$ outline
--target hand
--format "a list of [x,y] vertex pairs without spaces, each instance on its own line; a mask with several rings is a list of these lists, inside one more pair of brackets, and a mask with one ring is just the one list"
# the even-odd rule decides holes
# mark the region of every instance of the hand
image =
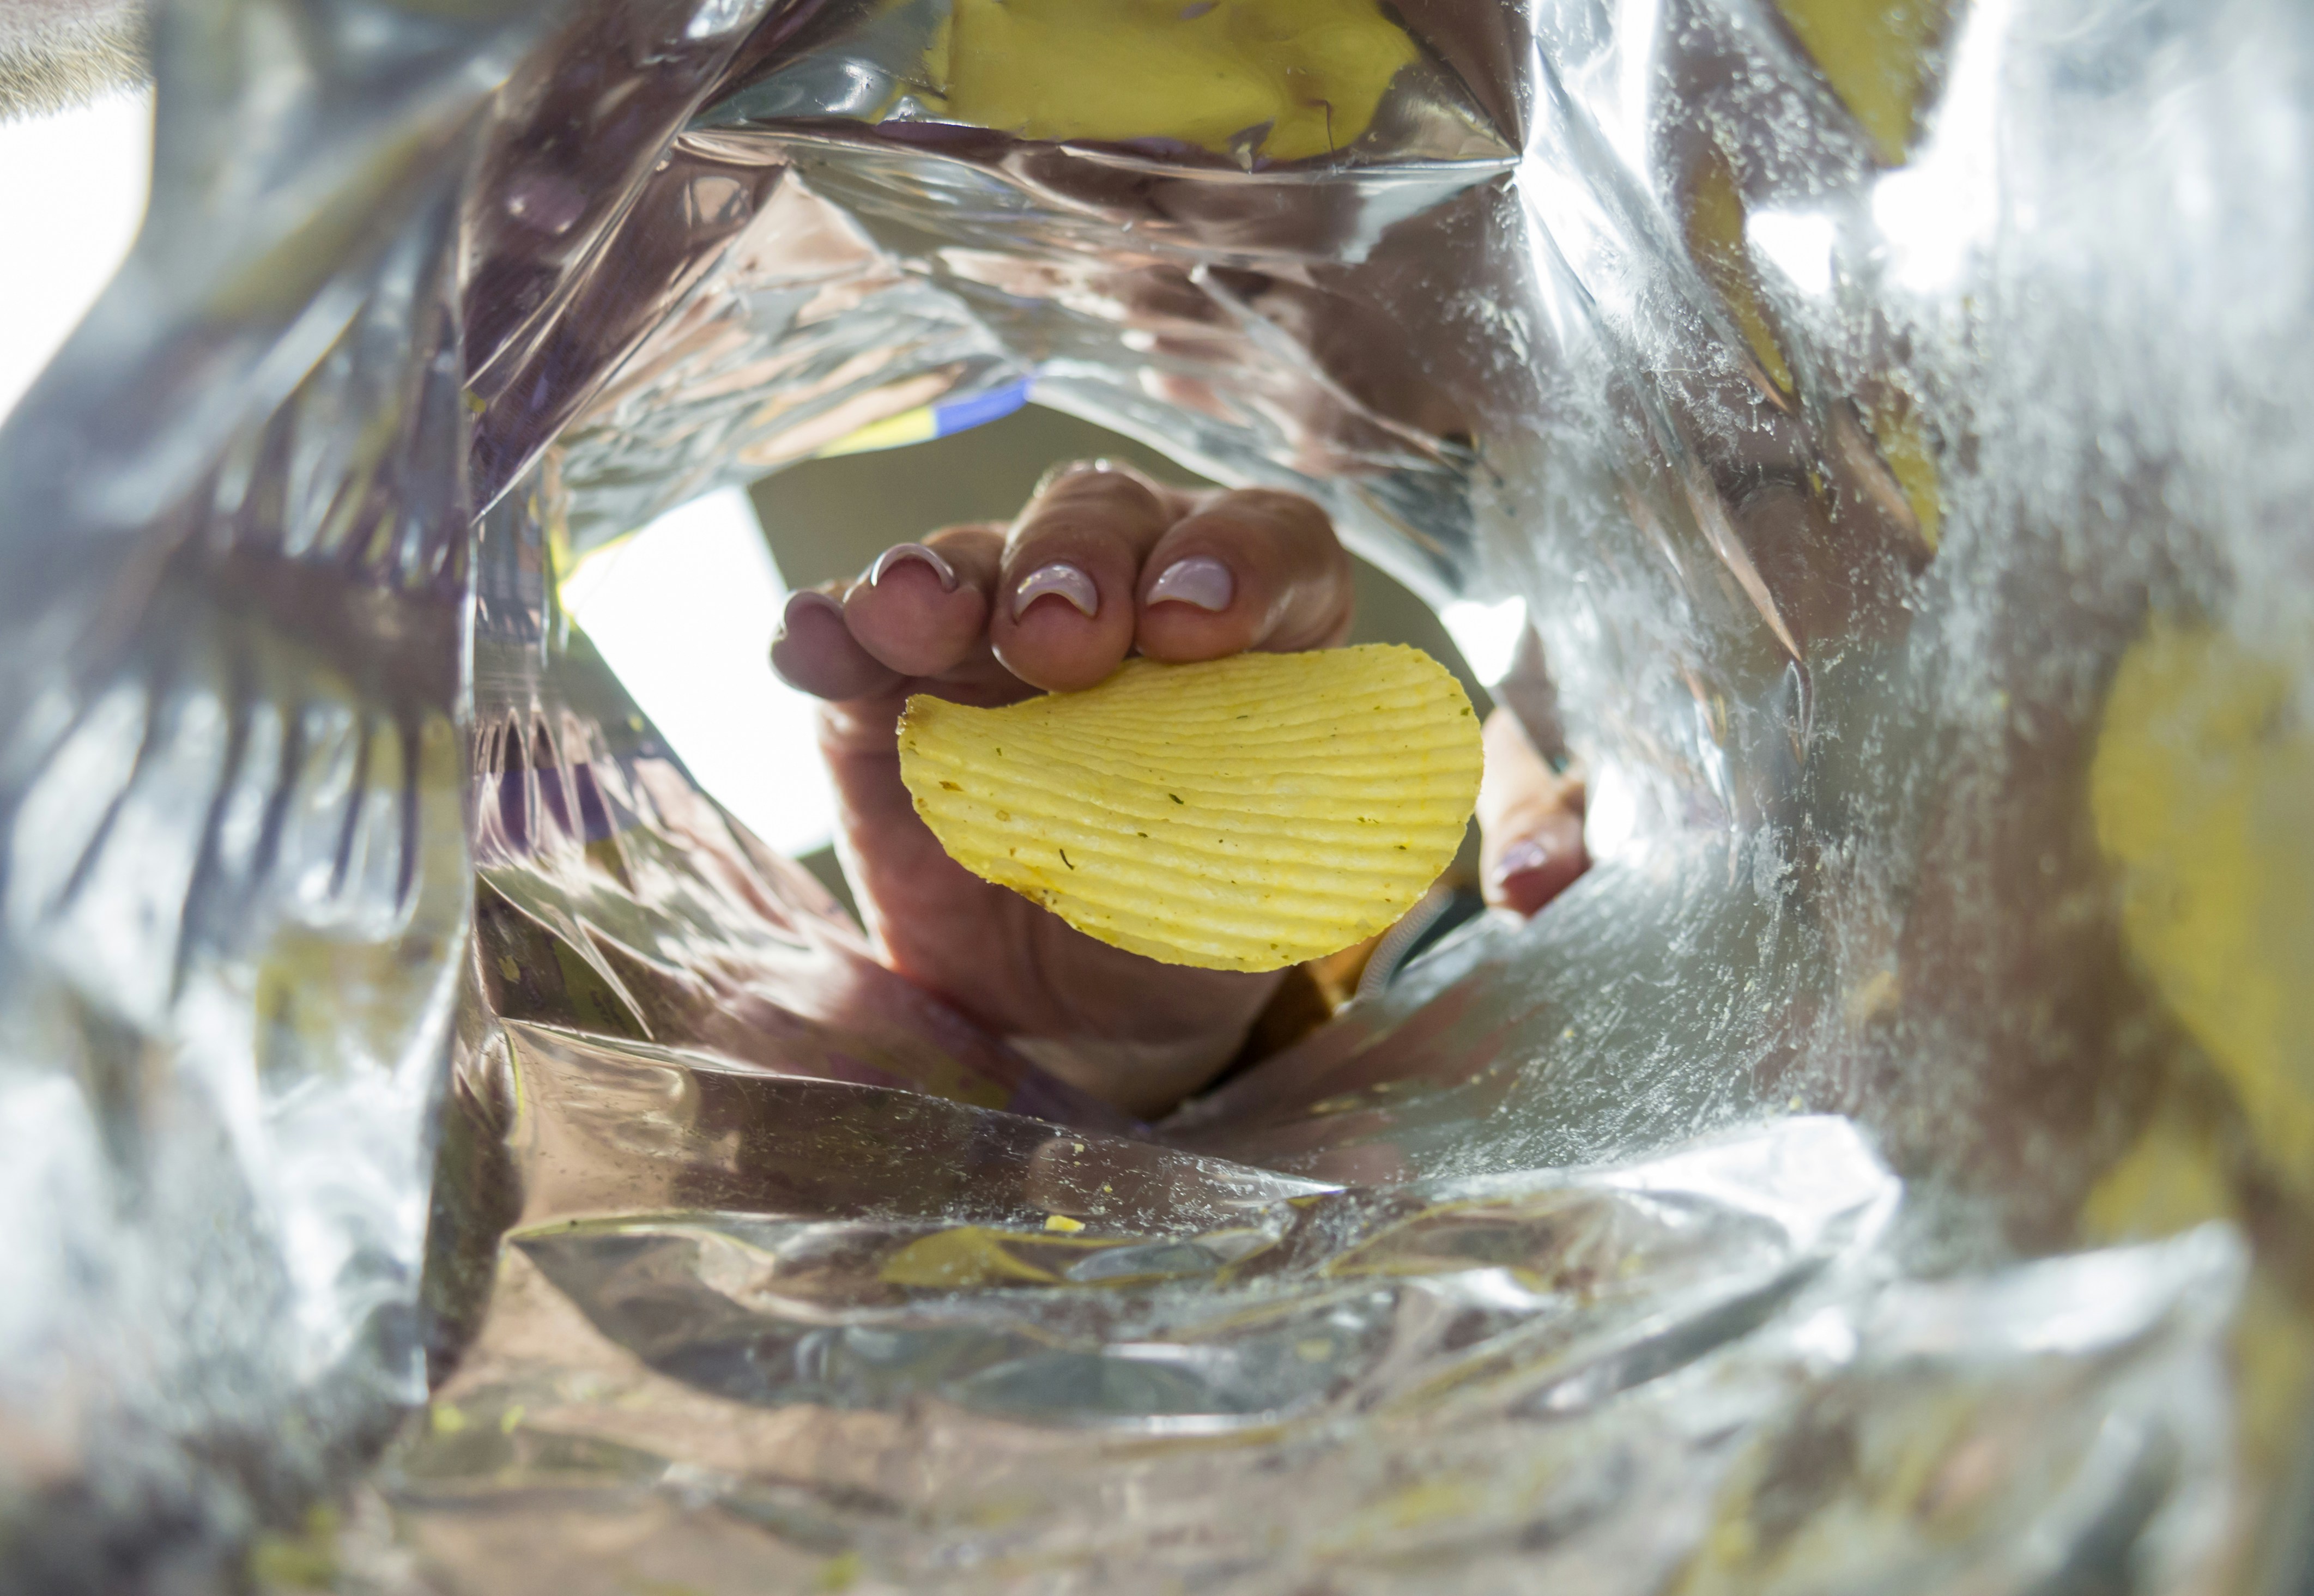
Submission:
[[957,525],[884,552],[862,578],[793,596],[771,657],[789,683],[825,700],[820,737],[839,798],[842,855],[870,932],[892,969],[949,1001],[1052,1072],[1131,1112],[1155,1115],[1208,1081],[1233,1057],[1283,974],[1204,971],[1159,963],[1095,941],[1019,895],[980,879],[949,859],[915,812],[900,778],[895,725],[906,697],[918,692],[985,706],[1097,684],[1133,650],[1167,661],[1205,660],[1250,649],[1295,652],[1344,642],[1353,613],[1351,565],[1321,509],[1300,497],[1261,489],[1198,493],[1161,486],[1122,468],[1077,467],[1050,481],[1011,526]]
[[1579,776],[1555,772],[1538,753],[1509,708],[1497,705],[1483,727],[1485,765],[1476,811],[1481,832],[1480,869],[1488,904],[1531,916],[1553,899],[1589,867],[1584,835],[1585,789]]

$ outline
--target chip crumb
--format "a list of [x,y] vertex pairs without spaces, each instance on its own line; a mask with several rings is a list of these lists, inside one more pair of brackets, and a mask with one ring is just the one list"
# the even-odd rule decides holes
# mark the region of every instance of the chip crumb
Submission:
[[1082,1221],[1063,1214],[1054,1213],[1047,1215],[1043,1227],[1048,1231],[1072,1233],[1081,1231],[1085,1228]]

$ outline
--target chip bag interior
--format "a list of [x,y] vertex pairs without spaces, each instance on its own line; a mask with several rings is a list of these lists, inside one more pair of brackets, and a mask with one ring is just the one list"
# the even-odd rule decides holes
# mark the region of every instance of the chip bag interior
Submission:
[[[1474,1591],[2249,1589],[2301,1580],[2314,1266],[2306,751],[2314,690],[2309,270],[2314,21],[2295,0],[1284,4],[187,0],[157,12],[155,202],[122,272],[0,431],[0,1587],[34,1589]],[[1148,441],[1215,481],[1310,493],[1356,545],[1435,604],[1519,637],[1492,696],[1590,772],[1589,876],[1528,923],[1492,916],[1161,1126],[1120,1121],[891,972],[828,896],[708,800],[554,598],[570,561],[701,494],[828,452],[940,436],[1029,397]],[[1163,892],[1085,894],[1070,910],[1153,942],[1189,934],[1170,893],[1258,833],[1214,754],[1184,761],[1175,848]],[[972,719],[936,708],[913,724],[967,853],[1022,847]],[[1068,803],[1128,771],[1052,702],[1011,709]],[[1105,836],[1053,796],[1031,886],[1056,899]],[[1407,808],[1443,850],[1473,774],[1445,735]],[[1331,889],[1296,902],[1315,946],[1365,921]],[[1260,710],[1285,717],[1308,667],[1260,659]],[[1295,950],[1213,914],[1215,959]],[[1332,816],[1327,868],[1363,857]]]

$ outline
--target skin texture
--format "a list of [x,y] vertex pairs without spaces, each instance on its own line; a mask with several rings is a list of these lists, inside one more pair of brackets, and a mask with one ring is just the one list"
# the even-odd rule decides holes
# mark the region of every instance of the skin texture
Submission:
[[[1234,974],[1165,966],[1092,940],[1022,896],[979,879],[949,859],[914,812],[900,777],[895,727],[906,696],[920,692],[984,706],[1098,683],[1133,650],[1157,659],[1194,662],[1250,649],[1295,651],[1341,644],[1352,622],[1351,564],[1321,510],[1300,497],[1260,489],[1194,494],[1098,464],[1057,472],[1011,525],[953,525],[886,553],[859,579],[795,595],[772,650],[774,667],[790,684],[825,699],[820,739],[841,803],[840,850],[870,930],[892,969],[945,998],[1055,1073],[1131,1112],[1155,1115],[1206,1083],[1234,1057],[1284,974]],[[1506,717],[1488,730],[1490,776],[1498,746],[1524,751],[1526,763],[1500,762],[1524,784],[1491,800],[1506,824],[1542,826],[1561,846],[1544,876],[1510,874],[1489,897],[1528,911],[1572,877],[1565,843],[1570,814],[1578,860],[1580,788],[1554,779]],[[1494,857],[1523,859],[1507,832]],[[1160,581],[1189,560],[1189,580]]]

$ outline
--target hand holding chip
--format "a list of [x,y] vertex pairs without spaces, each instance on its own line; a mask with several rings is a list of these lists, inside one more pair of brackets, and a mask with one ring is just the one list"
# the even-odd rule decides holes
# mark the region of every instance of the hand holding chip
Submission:
[[894,727],[907,697],[919,692],[976,706],[1013,702],[1042,690],[1076,691],[1103,681],[1133,652],[1173,663],[1335,647],[1347,638],[1353,604],[1350,562],[1321,510],[1297,496],[1260,489],[1198,493],[1156,484],[1126,469],[1093,465],[1052,477],[1013,525],[955,525],[886,551],[860,580],[794,595],[773,649],[773,664],[790,683],[826,700],[820,735],[842,806],[840,847],[869,930],[893,969],[948,999],[1049,1070],[1128,1110],[1154,1115],[1203,1085],[1232,1059],[1282,976],[1161,964],[1089,938],[1017,893],[978,877],[950,858],[919,816],[904,783]]

